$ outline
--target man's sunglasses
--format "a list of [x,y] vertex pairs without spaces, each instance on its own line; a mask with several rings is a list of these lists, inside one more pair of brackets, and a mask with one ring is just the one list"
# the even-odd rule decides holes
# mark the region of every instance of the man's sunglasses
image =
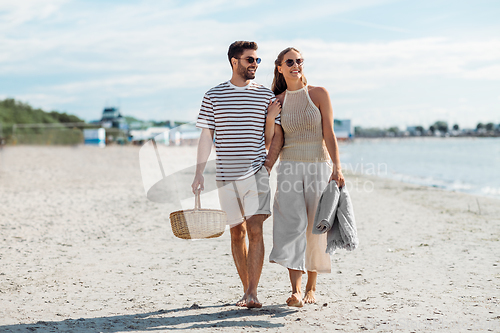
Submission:
[[[250,64],[254,63],[254,61],[258,64],[260,64],[261,60],[261,58],[246,57],[248,58],[243,58],[246,59]],[[236,58],[239,59],[243,59],[241,58]]]
[[287,59],[285,62],[285,63],[288,67],[292,67],[294,64],[295,63],[296,63],[298,67],[299,66],[303,65],[304,59],[298,58],[300,59]]

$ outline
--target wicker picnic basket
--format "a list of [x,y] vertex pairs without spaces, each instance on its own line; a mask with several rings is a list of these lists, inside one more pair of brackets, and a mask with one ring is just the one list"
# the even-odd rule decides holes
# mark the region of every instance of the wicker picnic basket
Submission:
[[170,215],[170,219],[172,230],[175,236],[182,239],[192,239],[213,238],[221,236],[224,232],[227,220],[227,216],[225,212],[221,210],[207,209],[201,209],[200,196],[200,192],[198,189],[195,194],[195,208],[191,210],[184,210],[172,212]]

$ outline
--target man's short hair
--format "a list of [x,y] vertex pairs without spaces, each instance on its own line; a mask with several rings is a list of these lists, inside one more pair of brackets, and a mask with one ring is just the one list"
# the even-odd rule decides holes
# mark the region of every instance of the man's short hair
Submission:
[[232,68],[231,59],[234,58],[240,58],[244,51],[248,49],[255,50],[259,49],[258,48],[257,43],[248,41],[234,41],[230,46],[228,52],[228,59]]

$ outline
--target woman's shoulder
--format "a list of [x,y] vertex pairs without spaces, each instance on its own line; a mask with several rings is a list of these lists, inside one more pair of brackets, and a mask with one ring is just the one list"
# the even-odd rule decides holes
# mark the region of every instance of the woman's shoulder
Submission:
[[284,99],[286,91],[285,93],[285,91],[277,95],[276,96],[276,97],[281,104],[283,104]]
[[317,86],[312,86],[308,85],[308,91],[311,96],[314,94],[315,95],[320,96],[324,96],[324,95],[328,96],[328,92],[326,88]]
[[321,102],[325,100],[325,99],[329,99],[329,94],[326,88],[317,86],[308,86],[308,91],[311,98],[315,105],[323,104]]

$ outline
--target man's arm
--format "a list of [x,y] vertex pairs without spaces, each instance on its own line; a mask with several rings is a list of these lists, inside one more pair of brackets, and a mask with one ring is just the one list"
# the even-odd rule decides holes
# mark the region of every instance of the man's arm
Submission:
[[271,173],[272,168],[276,161],[283,146],[284,142],[284,136],[283,131],[281,125],[275,124],[274,129],[274,135],[271,142],[270,148],[268,153],[264,165],[270,175],[270,171]]
[[204,181],[203,172],[205,168],[208,158],[210,155],[213,143],[214,130],[207,129],[203,129],[201,133],[198,145],[197,154],[197,161],[195,177],[193,181],[192,186],[193,194],[199,188],[200,190],[204,190]]

